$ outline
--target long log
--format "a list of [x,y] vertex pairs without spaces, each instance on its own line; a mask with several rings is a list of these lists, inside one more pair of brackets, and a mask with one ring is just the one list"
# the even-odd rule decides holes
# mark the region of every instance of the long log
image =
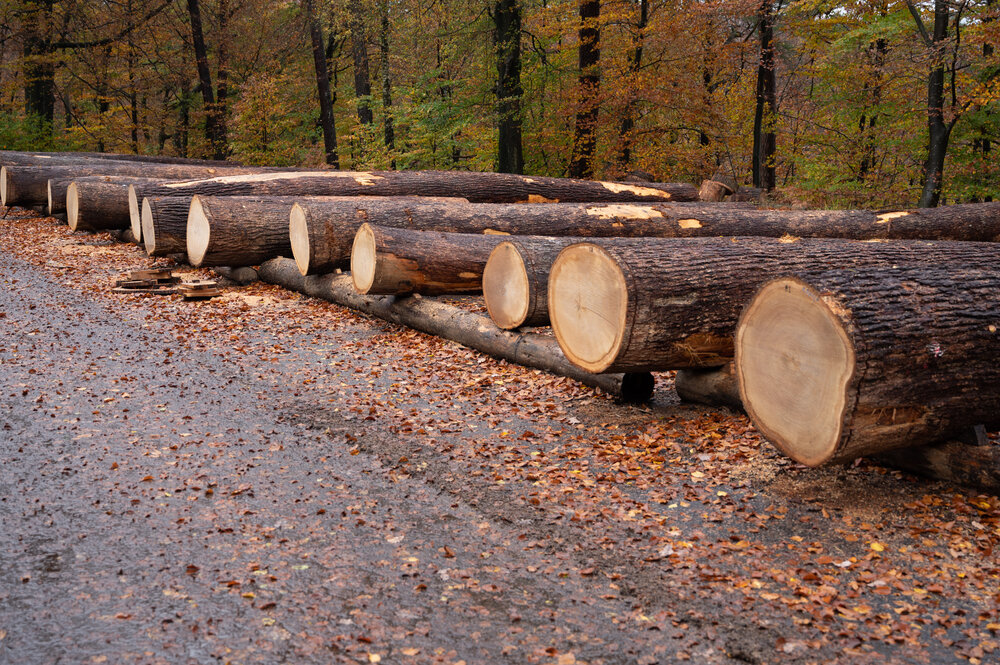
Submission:
[[418,199],[371,199],[353,202],[302,202],[293,208],[289,225],[294,257],[303,274],[318,274],[346,266],[356,230],[365,222],[387,227],[470,233],[494,232],[521,235],[604,237],[611,236],[668,236],[677,234],[677,229],[662,221],[665,215],[689,215],[706,207],[726,204],[678,203],[657,205],[592,203],[548,204],[544,205],[476,203]]
[[860,265],[851,270],[817,271],[802,277],[780,277],[765,283],[749,301],[735,333],[735,365],[743,404],[754,425],[780,450],[798,462],[814,466],[940,441],[977,424],[1000,425],[1000,333],[999,275],[996,270],[997,254],[976,257],[962,251],[964,262],[947,261],[910,265]]
[[733,333],[741,309],[763,282],[777,274],[808,276],[835,268],[848,276],[862,270],[943,264],[959,268],[965,265],[996,265],[1000,257],[1000,244],[935,241],[899,241],[880,243],[830,239],[812,239],[789,242],[764,238],[646,239],[603,239],[602,244],[582,243],[566,247],[553,262],[549,278],[548,304],[552,326],[562,348],[570,360],[587,371],[656,371],[725,365],[733,356]]
[[[143,183],[147,184],[167,182],[163,180],[122,176],[100,176],[71,180],[49,180],[49,215],[66,212],[68,224],[72,230],[107,230],[128,228],[129,224],[127,201],[127,189],[129,184]],[[62,205],[57,204],[61,199]]]
[[722,367],[678,370],[675,376],[675,389],[679,397],[686,402],[692,402],[712,406],[725,406],[732,409],[743,411],[743,406],[740,396],[733,363],[728,363]]
[[483,272],[482,285],[486,307],[491,318],[502,329],[514,329],[524,326],[543,326],[549,324],[547,295],[549,271],[553,262],[560,251],[569,245],[582,242],[580,237],[517,236],[503,239],[490,254]]
[[113,153],[83,152],[42,152],[0,151],[0,166],[13,165],[45,165],[72,164],[96,161],[107,161],[170,164],[201,166],[236,167],[243,166],[238,162],[189,158],[159,155],[144,155]]
[[159,197],[157,198],[144,198],[141,207],[142,244],[149,256],[163,256],[187,252],[187,223],[190,206],[188,199],[176,197]]
[[487,318],[429,298],[360,295],[354,290],[350,275],[301,276],[293,260],[273,259],[260,266],[259,276],[264,281],[342,305],[382,319],[454,341],[497,358],[571,378],[602,390],[627,402],[646,402],[653,393],[653,376],[647,373],[597,375],[582,371],[568,363],[552,338],[533,333],[519,334],[500,330]]
[[409,230],[362,224],[355,237],[350,259],[351,275],[357,293],[375,295],[403,295],[415,293],[425,295],[460,294],[473,294],[482,292],[482,280],[483,270],[491,252],[501,240],[501,236]]
[[232,267],[255,266],[278,256],[290,257],[291,251],[288,230],[289,211],[297,199],[288,197],[257,198],[253,197],[218,197],[194,196],[190,203],[186,229],[186,247],[189,263],[193,266],[227,266]]
[[152,163],[134,163],[96,160],[79,164],[48,166],[22,166],[14,165],[0,167],[0,200],[4,206],[24,206],[48,205],[48,181],[108,175],[156,178],[175,180],[196,177],[210,177],[222,173],[259,173],[260,169],[240,167],[228,167],[181,165]]

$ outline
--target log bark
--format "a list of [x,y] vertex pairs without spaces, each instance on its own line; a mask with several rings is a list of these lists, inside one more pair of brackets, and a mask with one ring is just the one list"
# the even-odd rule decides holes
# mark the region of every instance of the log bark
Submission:
[[355,233],[362,223],[372,223],[380,226],[449,232],[479,233],[491,231],[508,234],[558,236],[638,236],[677,235],[677,228],[664,218],[689,216],[713,204],[681,203],[655,205],[582,203],[536,205],[473,203],[450,200],[430,200],[426,198],[385,198],[373,197],[363,201],[349,202],[325,202],[317,200],[295,206],[291,214],[290,227],[294,257],[303,274],[319,274],[346,266]]
[[410,230],[362,224],[354,239],[350,262],[352,281],[358,293],[372,295],[409,295],[477,294],[482,292],[482,280],[483,270],[492,251],[503,238],[499,236]]
[[691,185],[680,183],[622,183],[468,171],[371,171],[363,172],[341,171],[300,171],[296,172],[238,176],[228,176],[174,183],[161,189],[142,193],[147,196],[193,195],[236,196],[414,196],[459,197],[475,202],[497,202],[502,203],[574,201],[625,202],[664,202],[697,200],[697,189]]
[[783,274],[804,276],[838,269],[848,276],[870,269],[900,269],[904,266],[932,267],[938,264],[960,269],[963,265],[998,265],[1000,248],[997,244],[932,241],[862,242],[831,239],[812,239],[795,242],[745,237],[741,238],[665,239],[605,239],[600,246],[589,242],[566,247],[554,261],[549,278],[549,312],[554,332],[569,360],[590,371],[654,371],[725,365],[733,356],[733,335],[738,315],[759,286],[773,276]]
[[699,200],[705,202],[722,202],[726,197],[735,193],[735,189],[733,189],[726,183],[713,180],[704,180],[699,190]]
[[281,256],[290,257],[291,253],[288,230],[289,211],[297,199],[291,198],[214,197],[193,196],[187,218],[186,246],[189,263],[194,267],[215,266],[241,267],[258,265],[267,260]]
[[127,176],[178,180],[198,177],[209,178],[222,173],[259,173],[261,169],[250,169],[243,167],[216,167],[147,163],[135,163],[104,161],[94,161],[80,164],[49,166],[22,166],[14,165],[0,167],[0,199],[5,206],[21,206],[48,205],[48,181],[99,176]]
[[736,368],[742,400],[753,423],[781,452],[806,465],[821,465],[943,440],[981,423],[991,427],[1000,423],[1000,367],[994,360],[1000,355],[1000,305],[995,296],[1000,286],[995,254],[961,257],[965,260],[893,265],[863,264],[848,270],[828,270],[798,277],[780,277],[764,284],[748,303],[735,334]]
[[675,377],[675,388],[678,395],[684,402],[692,402],[712,406],[723,406],[740,411],[744,410],[740,396],[733,363],[729,363],[719,368],[694,369],[678,370]]
[[145,178],[135,178],[123,176],[99,176],[90,178],[50,180],[48,185],[49,193],[49,215],[66,212],[68,224],[72,230],[106,230],[127,228],[129,224],[127,200],[127,189],[129,184],[143,183],[148,184],[168,182],[164,180]]
[[243,166],[237,162],[214,160],[209,160],[157,155],[143,155],[112,153],[88,152],[44,152],[0,151],[0,166],[14,165],[29,166],[53,166],[63,164],[67,165],[88,163],[98,161],[187,165],[213,167],[238,167]]
[[498,330],[488,318],[428,298],[360,295],[355,291],[349,275],[302,276],[293,261],[286,259],[273,259],[260,266],[259,276],[264,281],[342,305],[391,322],[454,341],[494,357],[568,377],[590,386],[596,387],[626,402],[645,402],[652,396],[654,378],[648,373],[597,375],[582,371],[567,362],[552,338],[534,333],[519,334]]
[[142,243],[148,255],[153,257],[187,253],[187,221],[191,202],[187,198],[175,197],[143,198],[141,210]]

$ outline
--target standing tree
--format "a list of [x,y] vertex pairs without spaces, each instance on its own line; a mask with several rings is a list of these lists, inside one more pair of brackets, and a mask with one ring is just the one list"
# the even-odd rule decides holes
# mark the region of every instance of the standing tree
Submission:
[[524,163],[522,146],[521,103],[523,92],[521,81],[521,6],[519,0],[497,0],[493,10],[494,28],[494,43],[496,50],[497,84],[496,83],[498,144],[496,168],[498,172],[523,174]]
[[597,123],[598,119],[600,75],[599,65],[600,61],[600,0],[579,0],[579,14],[580,18],[578,56],[579,68],[577,105],[572,153],[569,169],[569,177],[586,178],[593,176],[593,162],[596,149]]
[[303,0],[303,6],[309,26],[320,107],[320,121],[324,137],[325,157],[326,163],[336,168],[340,167],[338,154],[336,130],[333,113],[329,73],[321,26],[314,10],[312,0]]
[[[389,17],[388,0],[378,0],[378,9],[380,18],[379,47],[380,62],[379,62],[382,91],[382,97],[384,132],[384,144],[391,153],[395,148],[395,139],[392,109],[391,80],[389,64],[389,41],[391,25]],[[391,162],[391,166],[395,169],[395,157]]]
[[639,0],[639,16],[635,26],[633,38],[633,47],[628,56],[628,70],[633,80],[629,82],[629,88],[620,126],[620,148],[618,156],[618,163],[623,170],[628,168],[631,162],[632,133],[634,129],[637,97],[638,78],[642,65],[642,61],[645,31],[647,27],[649,18],[649,0]]
[[775,0],[761,0],[758,9],[759,60],[756,89],[756,102],[753,133],[753,156],[752,169],[754,186],[769,191],[773,190],[776,183],[775,172],[776,136],[774,124],[776,115],[776,82],[774,36]]
[[203,32],[199,0],[187,0],[188,11],[191,25],[192,41],[203,100],[206,111],[206,136],[212,146],[213,155],[215,159],[225,159],[227,152],[225,113],[216,100]]

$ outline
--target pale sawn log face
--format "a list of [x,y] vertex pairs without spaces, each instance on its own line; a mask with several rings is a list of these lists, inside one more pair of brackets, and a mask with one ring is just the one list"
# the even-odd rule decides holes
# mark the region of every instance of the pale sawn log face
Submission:
[[[824,312],[823,322],[835,328],[840,341],[823,344],[815,355],[787,354],[782,370],[770,369],[775,381],[787,381],[813,390],[814,400],[800,403],[784,392],[763,396],[764,369],[752,359],[757,346],[742,347],[749,337],[738,332],[737,372],[746,410],[772,443],[796,459],[811,464],[843,462],[857,457],[941,441],[977,424],[996,427],[1000,410],[1000,366],[994,361],[1000,354],[1000,302],[995,298],[1000,286],[995,257],[988,252],[961,258],[944,248],[928,263],[861,266],[851,270],[819,271],[799,279],[784,278],[778,284],[815,298],[812,310]],[[805,306],[806,315],[786,305],[790,296],[767,285],[754,298],[739,328],[756,326],[754,319],[770,299],[795,330],[816,326]],[[818,411],[837,421],[815,435],[787,426],[788,420],[811,418]],[[844,339],[853,356],[839,360],[836,354]],[[788,413],[778,414],[783,405]],[[769,351],[773,357],[782,350]]]
[[258,265],[277,256],[288,256],[291,252],[289,236],[289,212],[297,199],[290,197],[221,197],[193,196],[190,204],[186,224],[186,249],[190,263],[195,267],[210,266],[244,267]]
[[491,319],[502,329],[514,329],[520,327],[526,319],[530,308],[531,290],[524,260],[516,245],[507,240],[499,244],[491,254],[484,269],[482,282],[485,303]]

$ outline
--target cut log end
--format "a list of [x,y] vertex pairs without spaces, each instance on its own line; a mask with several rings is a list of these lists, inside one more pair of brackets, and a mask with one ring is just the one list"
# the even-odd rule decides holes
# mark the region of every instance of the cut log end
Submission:
[[303,276],[308,274],[310,255],[310,245],[306,212],[302,206],[297,203],[291,209],[289,220],[289,237],[293,255],[297,268]]
[[52,183],[50,179],[47,184],[47,209],[50,216],[54,213],[53,202]]
[[149,201],[149,199],[144,198],[141,207],[140,225],[142,242],[147,253],[152,256],[156,249],[155,234],[152,211]]
[[482,284],[486,307],[492,320],[502,329],[516,329],[523,324],[528,315],[530,296],[530,284],[523,258],[514,243],[506,241],[499,244],[490,255],[484,269]]
[[622,346],[626,324],[628,305],[626,277],[616,262],[602,247],[589,243],[581,243],[565,248],[557,257],[552,266],[549,279],[548,304],[552,327],[562,349],[570,361],[582,368],[595,373],[602,372],[612,365]]
[[855,355],[852,342],[842,321],[815,289],[794,278],[780,278],[764,285],[745,308],[735,339],[736,367],[744,407],[764,436],[785,454],[799,462],[813,467],[833,458],[839,446],[848,404],[848,389],[854,373]]
[[6,167],[0,167],[0,203],[6,208],[8,197],[8,175]]
[[134,185],[129,185],[128,190],[128,200],[131,228],[133,235],[138,243],[142,243],[142,229],[141,206]]
[[188,215],[186,231],[188,260],[191,265],[195,267],[201,266],[209,245],[211,234],[211,226],[203,205],[199,196],[195,195],[192,199]]
[[66,207],[68,224],[71,230],[76,231],[79,223],[79,193],[76,183],[72,183],[67,187],[66,198]]
[[377,260],[376,253],[376,242],[373,230],[368,224],[363,224],[355,235],[352,248],[350,263],[350,268],[354,287],[358,293],[367,294],[374,284]]

